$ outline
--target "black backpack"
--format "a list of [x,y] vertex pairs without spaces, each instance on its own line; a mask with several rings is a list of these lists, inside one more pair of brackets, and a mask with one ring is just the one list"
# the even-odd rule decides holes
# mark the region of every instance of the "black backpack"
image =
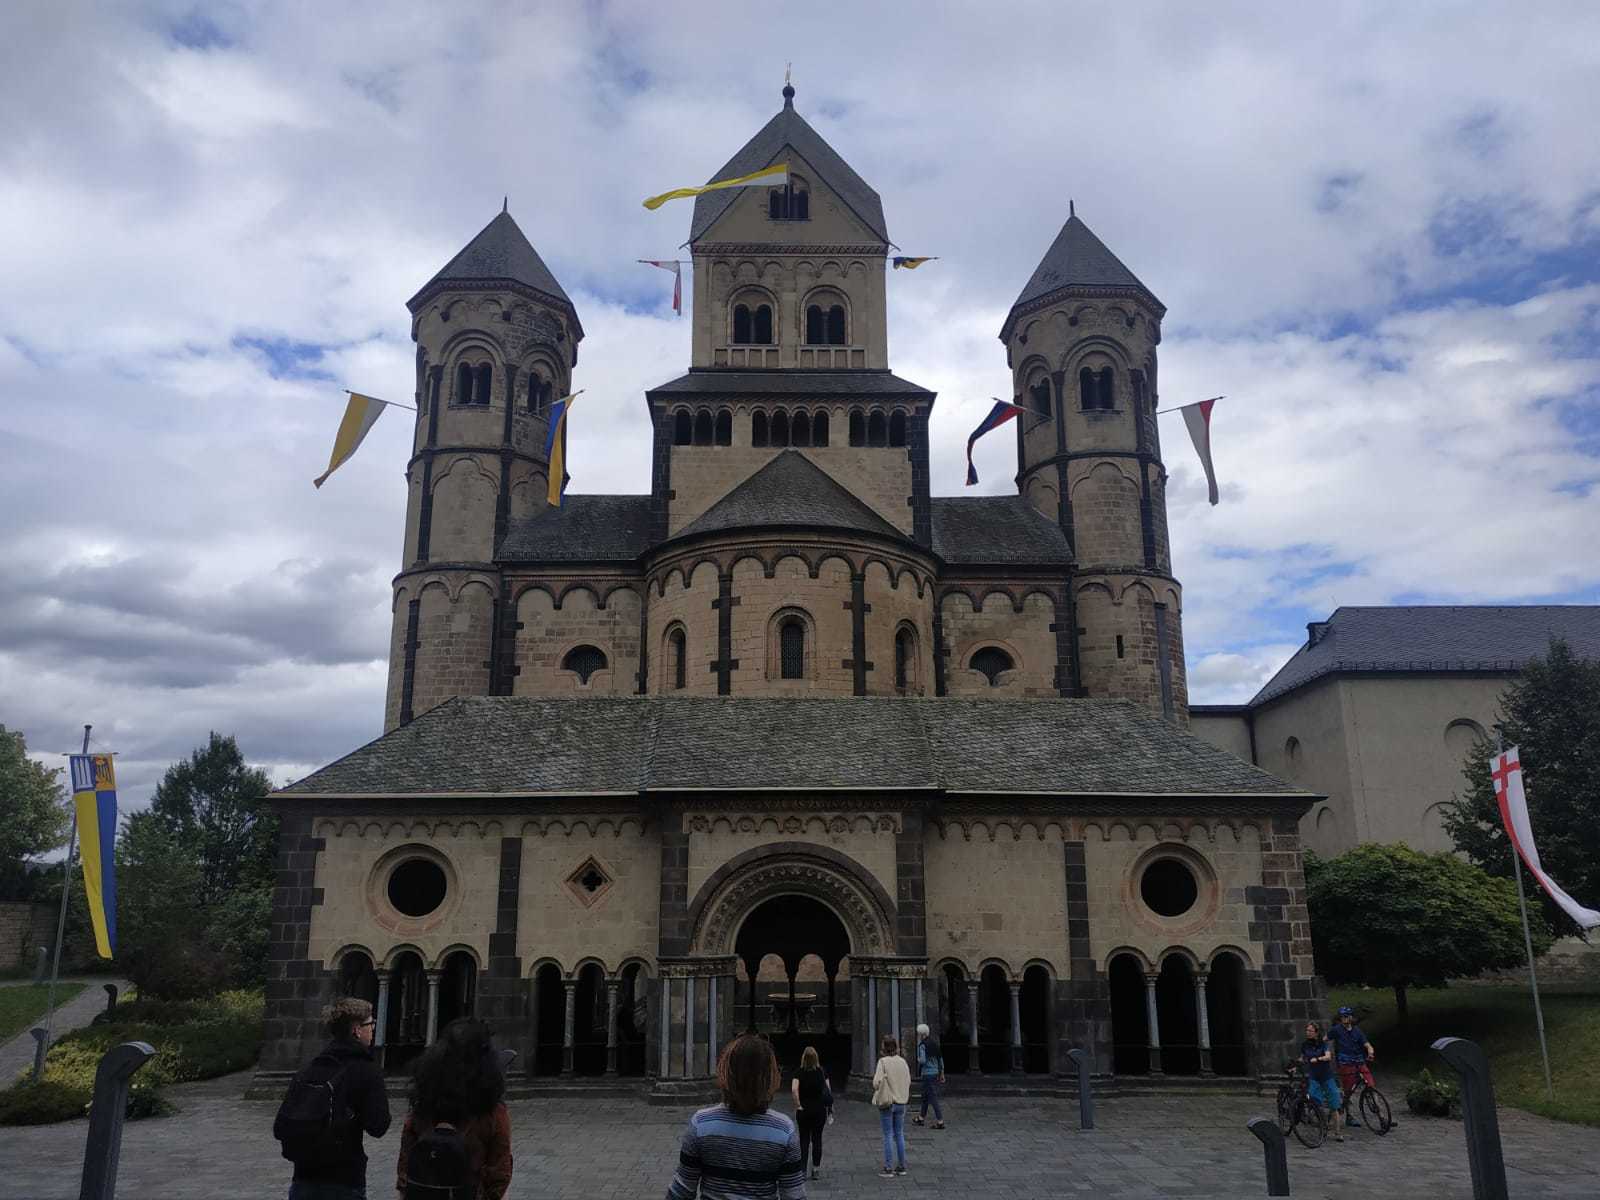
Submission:
[[925,1052],[925,1060],[928,1064],[937,1066],[937,1074],[942,1076],[945,1072],[941,1045],[935,1037],[930,1036],[922,1041]]
[[472,1200],[477,1190],[466,1142],[461,1132],[447,1122],[433,1126],[413,1144],[406,1163],[407,1184],[404,1194],[405,1200]]
[[345,1068],[338,1058],[328,1054],[319,1054],[291,1080],[274,1123],[274,1132],[281,1142],[283,1156],[298,1167],[313,1168],[337,1165],[348,1152],[346,1134],[350,1118],[342,1087]]

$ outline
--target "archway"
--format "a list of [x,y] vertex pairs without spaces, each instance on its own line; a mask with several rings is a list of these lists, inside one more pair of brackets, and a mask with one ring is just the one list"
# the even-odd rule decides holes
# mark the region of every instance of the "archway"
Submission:
[[1145,974],[1143,964],[1131,953],[1112,956],[1108,966],[1108,984],[1112,1020],[1113,1070],[1115,1074],[1147,1074],[1150,1068],[1148,1020],[1147,1016]]
[[642,1076],[646,1074],[646,1043],[649,1014],[649,979],[642,964],[635,962],[625,966],[621,972],[619,990],[617,1041],[618,1045],[617,1066],[618,1074],[625,1076]]
[[1212,1056],[1212,1066],[1215,1074],[1242,1076],[1249,1074],[1249,1050],[1247,1037],[1245,967],[1241,957],[1231,952],[1220,952],[1213,958],[1207,985],[1207,1010]]
[[1045,967],[1036,964],[1025,969],[1020,996],[1020,1007],[1023,1053],[1023,1068],[1026,1073],[1043,1074],[1052,1070],[1050,1047],[1051,1038],[1050,1023],[1050,976]]
[[589,962],[579,970],[574,991],[574,1032],[573,1073],[581,1075],[601,1075],[605,1071],[607,1052],[608,997],[604,970],[598,963]]
[[532,1073],[540,1075],[556,1075],[562,1072],[563,1058],[565,1007],[565,992],[560,968],[553,963],[545,963],[535,974],[533,988],[533,1056]]
[[943,967],[940,979],[941,988],[940,1005],[944,1020],[944,1026],[941,1036],[941,1049],[945,1061],[947,1074],[965,1073],[975,1065],[970,1062],[967,987],[967,982],[961,968],[954,963],[946,962]]
[[1010,997],[1009,983],[1005,970],[997,964],[989,964],[980,974],[978,1013],[979,1035],[979,1067],[984,1074],[1009,1073],[1011,1056]]
[[378,996],[378,982],[371,957],[362,950],[350,950],[341,957],[338,967],[338,996],[365,999],[376,1008]]
[[1194,1075],[1200,1072],[1199,1031],[1195,977],[1188,961],[1181,954],[1172,953],[1164,959],[1156,984],[1156,1000],[1161,1048],[1162,1070],[1169,1075]]
[[439,985],[439,1009],[436,1030],[442,1030],[455,1020],[472,1017],[475,1012],[477,965],[470,953],[456,950],[445,957],[442,964]]
[[423,1050],[426,1036],[427,1002],[427,986],[423,962],[419,954],[407,949],[395,956],[390,965],[390,989],[383,1063],[386,1070],[393,1071],[403,1068]]
[[805,1046],[815,1046],[831,1076],[842,1086],[850,1066],[851,1028],[847,959],[851,950],[850,936],[841,918],[825,903],[809,895],[782,894],[760,901],[739,924],[733,947],[743,969],[740,1024],[769,1037],[786,1072],[794,1069]]

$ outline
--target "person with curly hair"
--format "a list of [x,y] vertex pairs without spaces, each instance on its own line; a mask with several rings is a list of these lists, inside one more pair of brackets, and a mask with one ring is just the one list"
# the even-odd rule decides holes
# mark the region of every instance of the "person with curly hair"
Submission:
[[[416,1062],[409,1090],[410,1108],[403,1130],[397,1167],[397,1189],[402,1198],[425,1195],[442,1200],[502,1200],[510,1184],[513,1167],[509,1114],[503,1099],[506,1084],[500,1056],[493,1046],[490,1027],[478,1020],[460,1019],[449,1024]],[[453,1146],[464,1159],[464,1186],[446,1188],[412,1179],[408,1167],[420,1149],[450,1157]]]
[[732,1041],[719,1056],[717,1076],[724,1102],[695,1112],[682,1136],[678,1166],[665,1196],[671,1200],[805,1200],[805,1164],[794,1122],[782,1113],[770,1111],[769,1106],[783,1077],[771,1045],[759,1035],[745,1034]]

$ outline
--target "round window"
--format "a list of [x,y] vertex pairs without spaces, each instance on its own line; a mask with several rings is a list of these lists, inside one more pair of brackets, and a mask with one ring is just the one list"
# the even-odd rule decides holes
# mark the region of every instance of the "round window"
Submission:
[[401,862],[390,874],[387,887],[387,894],[390,902],[396,910],[408,917],[423,917],[436,910],[444,900],[447,889],[447,879],[444,871],[438,864],[428,859],[416,858]]
[[1140,883],[1140,892],[1145,905],[1162,917],[1179,917],[1194,907],[1198,897],[1198,883],[1192,870],[1182,861],[1172,858],[1162,858],[1150,863],[1143,873]]

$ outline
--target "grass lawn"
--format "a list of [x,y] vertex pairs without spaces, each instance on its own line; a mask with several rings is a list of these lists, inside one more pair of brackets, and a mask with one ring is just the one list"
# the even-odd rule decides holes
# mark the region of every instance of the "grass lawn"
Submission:
[[[6,1041],[36,1024],[46,1011],[48,985],[17,985],[0,987],[0,1042]],[[55,994],[58,1008],[82,991],[84,983],[57,983]]]
[[[1423,1067],[1452,1080],[1456,1076],[1429,1047],[1438,1037],[1455,1036],[1478,1042],[1489,1059],[1497,1102],[1560,1120],[1600,1127],[1600,994],[1541,994],[1556,1100],[1546,1100],[1536,1023],[1530,992],[1526,987],[1461,986],[1439,989],[1408,990],[1409,1029],[1397,1027],[1393,992],[1387,989],[1330,988],[1330,1007],[1351,1004],[1377,1052],[1379,1068],[1412,1077]],[[1396,1108],[1403,1107],[1403,1094],[1389,1096]]]

